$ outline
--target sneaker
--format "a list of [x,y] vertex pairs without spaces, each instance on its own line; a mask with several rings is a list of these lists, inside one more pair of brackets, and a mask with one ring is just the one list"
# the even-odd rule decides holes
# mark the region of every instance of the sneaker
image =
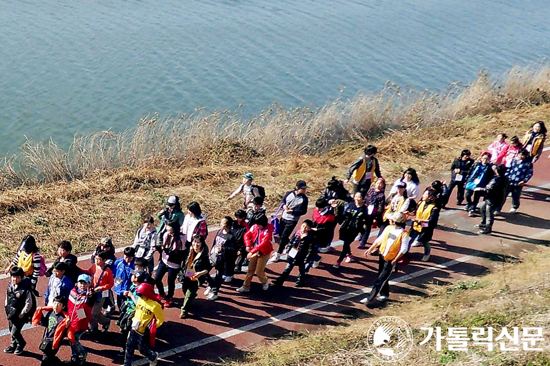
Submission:
[[475,211],[469,211],[468,214],[469,217],[475,217]]
[[208,300],[212,301],[217,299],[218,297],[218,295],[216,293],[212,292],[206,297],[206,300]]
[[411,245],[411,247],[416,247],[420,246],[420,242],[419,241],[415,239]]
[[158,362],[159,355],[158,352],[155,352],[155,359],[153,361],[149,361],[149,365],[152,366],[156,366]]
[[250,290],[250,289],[243,286],[238,288],[237,287],[236,292],[242,293],[249,292]]
[[458,206],[462,205],[463,201],[459,200],[457,200],[456,205]]
[[429,260],[430,256],[430,254],[426,254],[428,255],[424,255],[421,260],[424,262],[427,262]]
[[359,234],[355,237],[354,241],[360,241],[362,239],[362,235],[360,234]]
[[324,248],[320,248],[319,250],[319,253],[328,253],[332,251],[334,249],[330,246]]
[[491,234],[491,230],[483,229],[485,230],[480,230],[478,233],[478,234],[485,235]]
[[369,297],[366,297],[361,300],[360,301],[361,304],[365,304],[369,303]]
[[474,225],[475,228],[479,228],[482,229],[486,227],[486,225],[484,224],[478,224]]
[[376,299],[377,300],[381,302],[383,302],[389,299],[389,296],[379,295],[381,296],[377,296]]
[[203,294],[206,296],[208,296],[211,292],[212,290],[210,286],[207,286]]
[[16,347],[11,345],[9,346],[2,351],[5,353],[11,354],[15,352],[16,348]]
[[15,355],[19,355],[23,354],[23,351],[26,345],[26,342],[18,344],[13,353]]
[[112,314],[113,314],[113,313],[115,309],[115,307],[110,305],[105,308],[105,315],[108,316]]
[[465,211],[469,211],[470,210],[468,205],[467,205],[462,209]]
[[281,256],[281,254],[277,252],[273,253],[273,254],[270,259],[271,262],[278,262],[280,260]]
[[516,213],[517,212],[517,208],[511,208],[509,211],[509,213]]
[[295,282],[295,287],[300,288],[304,286],[303,283],[303,281],[299,281],[299,280]]
[[336,269],[340,268],[341,263],[342,262],[338,261],[333,265],[333,268],[337,268]]
[[262,285],[262,288],[264,291],[269,289],[270,285],[269,287],[269,283],[266,283]]
[[102,326],[102,331],[103,333],[108,332],[108,331],[110,327],[110,322],[107,324]]
[[361,244],[357,246],[357,249],[366,249],[366,244],[365,246],[362,242]]
[[346,255],[345,261],[346,263],[350,263],[355,261],[355,259],[353,255],[348,255],[347,257]]
[[499,216],[500,215],[500,211],[499,210],[495,210],[494,212],[493,210],[493,215],[495,216]]
[[225,283],[229,283],[233,281],[233,276],[226,276],[224,280]]
[[180,315],[180,319],[184,319],[187,318],[188,314],[186,310],[181,310]]
[[312,268],[318,268],[322,259],[317,260],[319,261],[314,261],[312,265]]

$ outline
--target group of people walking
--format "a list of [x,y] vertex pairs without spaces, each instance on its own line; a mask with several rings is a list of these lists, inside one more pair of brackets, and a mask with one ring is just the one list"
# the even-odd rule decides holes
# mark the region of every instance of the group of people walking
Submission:
[[[521,142],[513,136],[509,145],[503,132],[475,161],[467,149],[452,163],[450,185],[437,179],[421,192],[419,176],[414,168],[407,168],[386,194],[386,181],[382,175],[375,145],[367,145],[364,154],[351,165],[343,181],[332,178],[316,201],[311,217],[302,221],[308,212],[307,182],[299,180],[292,189],[285,193],[275,214],[269,217],[266,213],[264,188],[255,184],[253,173],[244,174],[242,183],[227,199],[243,195],[243,208],[223,218],[210,248],[205,241],[209,233],[207,219],[198,202],[189,202],[184,213],[178,196],[168,196],[166,206],[157,213],[158,226],[152,216],[145,216],[132,245],[124,249],[122,257],[117,258],[111,238],[102,238],[93,254],[91,266],[85,266],[73,255],[71,243],[63,240],[58,246],[58,256],[50,268],[46,268],[34,237],[26,235],[15,258],[6,271],[11,277],[7,292],[5,307],[11,334],[11,344],[3,352],[21,355],[26,344],[21,332],[23,325],[32,320],[34,325],[45,324],[44,339],[39,348],[43,353],[42,365],[54,365],[62,363],[56,356],[63,338],[68,338],[72,351],[71,363],[84,365],[87,353],[80,340],[84,334],[94,337],[97,333],[109,331],[112,321],[109,316],[118,309],[117,323],[121,332],[120,346],[125,358],[125,365],[131,365],[136,348],[155,366],[159,355],[151,350],[157,329],[164,321],[162,309],[172,306],[177,280],[181,285],[184,296],[179,318],[188,318],[201,285],[207,300],[216,300],[224,283],[230,283],[244,270],[244,282],[235,291],[242,294],[251,291],[254,274],[258,277],[263,290],[284,285],[294,267],[298,267],[297,287],[305,286],[309,272],[319,266],[324,254],[336,250],[332,245],[336,228],[343,247],[332,267],[336,269],[355,260],[351,244],[358,240],[357,250],[366,249],[364,256],[378,255],[378,276],[369,295],[360,301],[370,306],[375,300],[384,301],[389,297],[389,278],[398,266],[404,266],[411,260],[410,249],[416,246],[423,246],[422,261],[429,261],[431,253],[430,243],[442,209],[447,205],[452,191],[456,189],[457,206],[464,203],[470,217],[481,213],[480,234],[490,234],[493,228],[495,214],[499,214],[508,194],[512,196],[511,214],[518,210],[522,188],[533,175],[533,164],[540,158],[546,134],[544,122],[535,123]],[[266,264],[285,259],[287,264],[281,274],[270,283],[265,273]],[[36,286],[39,276],[49,277],[43,306],[38,306]],[[379,229],[372,245],[367,245],[373,229]],[[274,250],[274,235],[279,235],[279,247]]]

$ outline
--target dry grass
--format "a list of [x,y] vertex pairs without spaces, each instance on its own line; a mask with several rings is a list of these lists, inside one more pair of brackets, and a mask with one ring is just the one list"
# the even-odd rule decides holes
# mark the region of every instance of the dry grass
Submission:
[[[22,237],[28,233],[35,235],[43,252],[50,256],[59,240],[70,240],[78,253],[89,251],[103,235],[114,237],[115,246],[130,244],[142,214],[155,214],[169,194],[178,194],[184,204],[193,200],[199,201],[209,218],[209,225],[215,226],[223,216],[239,208],[241,202],[237,199],[227,202],[226,198],[239,184],[243,172],[250,171],[256,175],[258,183],[266,187],[268,207],[275,207],[282,194],[293,186],[297,179],[305,179],[310,187],[310,197],[315,198],[333,174],[342,178],[350,162],[360,155],[366,141],[357,141],[334,146],[326,154],[268,158],[251,155],[245,164],[236,158],[229,164],[224,157],[210,155],[211,164],[199,166],[122,168],[106,171],[94,171],[88,178],[14,188],[0,192],[0,261],[6,264]],[[534,120],[550,120],[550,104],[537,107],[506,111],[483,117],[479,116],[419,129],[390,131],[378,140],[368,140],[377,144],[384,176],[393,180],[408,166],[416,167],[423,179],[437,172],[447,171],[453,158],[465,147],[477,152],[486,147],[498,132],[503,131],[509,135],[522,134]],[[226,145],[227,151],[240,151],[241,147]]]
[[[401,365],[549,365],[550,359],[547,352],[501,352],[497,344],[493,352],[488,352],[486,348],[469,345],[469,352],[449,351],[444,340],[442,351],[436,351],[434,338],[422,347],[418,345],[427,334],[419,328],[440,326],[444,335],[448,327],[493,327],[497,333],[503,327],[542,327],[544,332],[550,325],[550,247],[524,254],[518,263],[501,266],[492,273],[474,281],[468,280],[443,287],[432,287],[428,298],[409,298],[400,303],[384,307],[383,316],[397,316],[406,320],[413,329],[416,344],[404,360],[394,364]],[[329,326],[313,332],[300,334],[253,348],[241,361],[227,361],[223,363],[232,366],[327,365],[333,366],[354,365],[388,365],[373,357],[367,349],[367,331],[374,320],[368,319],[351,320],[344,326]],[[537,347],[548,350],[550,342],[546,334],[544,344],[537,343]]]
[[[178,194],[184,204],[193,200],[199,201],[213,226],[225,215],[234,212],[241,204],[238,198],[227,203],[226,198],[239,183],[242,172],[251,171],[258,177],[256,182],[266,187],[268,207],[274,207],[286,190],[291,189],[297,179],[305,179],[310,187],[310,197],[316,197],[333,174],[342,178],[350,162],[360,155],[366,143],[376,143],[384,177],[394,179],[408,166],[416,167],[423,178],[448,170],[451,161],[464,147],[476,152],[486,147],[498,132],[504,131],[510,136],[523,133],[534,120],[550,121],[550,105],[546,103],[550,66],[544,65],[538,68],[513,70],[496,82],[483,75],[473,84],[464,88],[456,86],[443,96],[406,93],[391,85],[378,95],[360,96],[349,102],[337,101],[316,111],[304,109],[285,110],[276,106],[245,123],[236,116],[225,112],[208,113],[202,109],[187,117],[160,120],[157,116],[144,119],[135,130],[119,134],[109,132],[76,138],[69,151],[63,151],[53,142],[45,146],[28,142],[22,149],[22,156],[9,158],[0,174],[0,260],[6,264],[22,237],[29,233],[35,235],[44,253],[50,256],[59,240],[71,240],[77,254],[90,250],[101,236],[110,235],[119,247],[130,242],[143,214],[155,214],[169,194]],[[490,91],[492,107],[478,103]],[[503,109],[485,116],[477,114]]]
[[197,166],[224,163],[246,162],[253,157],[288,157],[302,154],[317,155],[328,152],[333,146],[347,142],[371,140],[391,130],[406,130],[435,126],[469,117],[544,104],[550,102],[550,64],[539,64],[515,69],[493,79],[483,72],[472,84],[463,86],[458,83],[452,84],[444,94],[421,93],[389,84],[378,94],[361,94],[350,100],[336,100],[318,109],[300,108],[286,109],[276,104],[253,118],[244,119],[236,113],[198,109],[190,115],[176,118],[161,118],[157,115],[143,118],[136,128],[120,133],[105,131],[85,136],[76,136],[68,150],[63,150],[53,140],[45,144],[28,141],[23,145],[19,154],[5,159],[0,171],[0,189],[33,184],[80,179],[91,177],[98,171],[109,171],[121,168],[142,168],[152,166]]

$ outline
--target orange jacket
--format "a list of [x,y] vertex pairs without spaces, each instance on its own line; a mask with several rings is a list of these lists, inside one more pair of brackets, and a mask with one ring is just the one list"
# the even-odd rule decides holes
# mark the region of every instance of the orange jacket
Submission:
[[[67,337],[72,344],[76,343],[75,342],[74,330],[69,327],[70,323],[70,318],[68,314],[64,311],[62,312],[65,317],[57,326],[54,335],[52,349],[58,349],[63,338],[65,330],[67,330]],[[34,326],[38,326],[42,318],[43,311],[52,311],[54,307],[50,306],[45,307],[38,307],[35,312],[32,319],[32,323]]]

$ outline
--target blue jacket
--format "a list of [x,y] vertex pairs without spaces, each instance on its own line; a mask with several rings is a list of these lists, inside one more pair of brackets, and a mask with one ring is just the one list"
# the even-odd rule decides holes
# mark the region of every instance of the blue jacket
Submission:
[[123,295],[124,291],[129,290],[131,283],[131,272],[134,268],[134,263],[133,259],[129,264],[122,258],[118,258],[114,264],[114,273],[115,285],[113,291],[118,295]]
[[[69,297],[70,293],[74,286],[74,284],[71,279],[70,279],[65,275],[61,278],[59,296],[64,296],[67,300]],[[44,297],[46,304],[47,304],[51,289],[52,284],[55,279],[55,275],[52,275],[49,280],[49,281]]]
[[521,182],[527,183],[531,178],[533,174],[533,165],[530,159],[526,159],[520,160],[514,159],[511,164],[511,165],[506,172],[506,176],[510,179],[509,185],[516,186]]

